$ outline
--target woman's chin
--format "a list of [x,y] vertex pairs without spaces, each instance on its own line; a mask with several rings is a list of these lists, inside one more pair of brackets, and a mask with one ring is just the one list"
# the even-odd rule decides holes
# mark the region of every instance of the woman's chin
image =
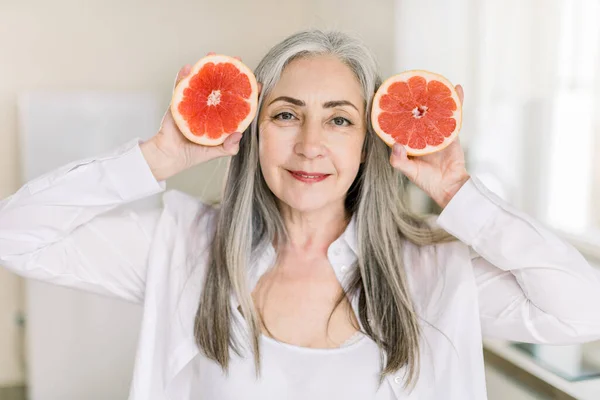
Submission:
[[307,193],[306,194],[287,196],[281,200],[286,206],[298,212],[312,212],[327,208],[332,203],[332,199],[327,199],[320,197],[322,196],[317,197],[313,194]]

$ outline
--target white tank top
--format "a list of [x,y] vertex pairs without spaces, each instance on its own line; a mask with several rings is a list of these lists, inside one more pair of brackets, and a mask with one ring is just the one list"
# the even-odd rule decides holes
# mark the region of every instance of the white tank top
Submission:
[[329,400],[333,399],[356,400],[392,400],[396,398],[389,383],[385,378],[379,386],[380,356],[375,341],[364,335],[348,346],[331,349],[312,349],[279,342],[262,334],[261,343],[262,376],[256,380],[253,356],[243,358],[233,355],[230,363],[228,376],[224,375],[219,365],[201,355],[194,360],[194,380],[191,391],[193,400],[268,400],[272,399],[301,400]]

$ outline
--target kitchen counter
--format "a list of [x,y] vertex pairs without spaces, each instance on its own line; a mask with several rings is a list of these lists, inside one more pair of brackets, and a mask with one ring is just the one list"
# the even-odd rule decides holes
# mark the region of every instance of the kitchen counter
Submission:
[[531,355],[512,346],[511,342],[496,340],[484,340],[484,351],[486,363],[493,366],[522,384],[553,399],[568,400],[574,399],[579,400],[600,400],[600,377],[577,381],[569,381],[536,363]]

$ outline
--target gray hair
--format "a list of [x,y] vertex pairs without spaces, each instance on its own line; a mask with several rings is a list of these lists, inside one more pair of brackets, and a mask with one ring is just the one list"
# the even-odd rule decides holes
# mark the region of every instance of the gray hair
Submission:
[[[431,227],[422,216],[412,214],[403,202],[404,177],[389,164],[391,149],[375,135],[371,127],[370,113],[372,97],[381,83],[375,58],[361,41],[347,34],[333,31],[308,30],[294,34],[273,47],[261,61],[255,71],[256,79],[264,85],[258,103],[258,114],[266,97],[276,85],[286,65],[298,58],[321,55],[335,56],[353,71],[363,90],[367,130],[363,150],[365,158],[345,198],[345,206],[350,215],[355,215],[359,250],[357,265],[344,294],[338,301],[338,306],[346,296],[358,298],[359,318],[366,334],[376,342],[381,350],[382,369],[381,378],[406,366],[405,386],[414,384],[418,378],[420,333],[419,320],[412,303],[403,262],[403,254],[406,241],[420,246],[453,240],[446,232]],[[232,336],[231,292],[238,298],[241,311],[250,329],[249,343],[252,347],[257,374],[260,370],[260,350],[261,318],[252,301],[248,273],[250,265],[276,238],[278,246],[286,241],[287,235],[283,221],[277,207],[277,199],[266,184],[259,165],[258,138],[258,121],[256,117],[242,137],[238,154],[231,158],[202,294],[196,317],[195,334],[199,347],[207,357],[217,362],[227,372],[231,349],[240,355],[240,345]]]

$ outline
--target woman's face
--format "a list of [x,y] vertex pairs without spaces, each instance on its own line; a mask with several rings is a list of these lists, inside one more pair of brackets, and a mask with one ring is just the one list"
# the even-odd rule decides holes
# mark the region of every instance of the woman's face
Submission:
[[364,101],[360,84],[351,69],[332,56],[313,56],[292,61],[284,70],[279,81],[265,100],[259,116],[259,155],[261,170],[269,187],[279,200],[295,210],[304,212],[342,205],[348,190],[358,172],[366,129]]

